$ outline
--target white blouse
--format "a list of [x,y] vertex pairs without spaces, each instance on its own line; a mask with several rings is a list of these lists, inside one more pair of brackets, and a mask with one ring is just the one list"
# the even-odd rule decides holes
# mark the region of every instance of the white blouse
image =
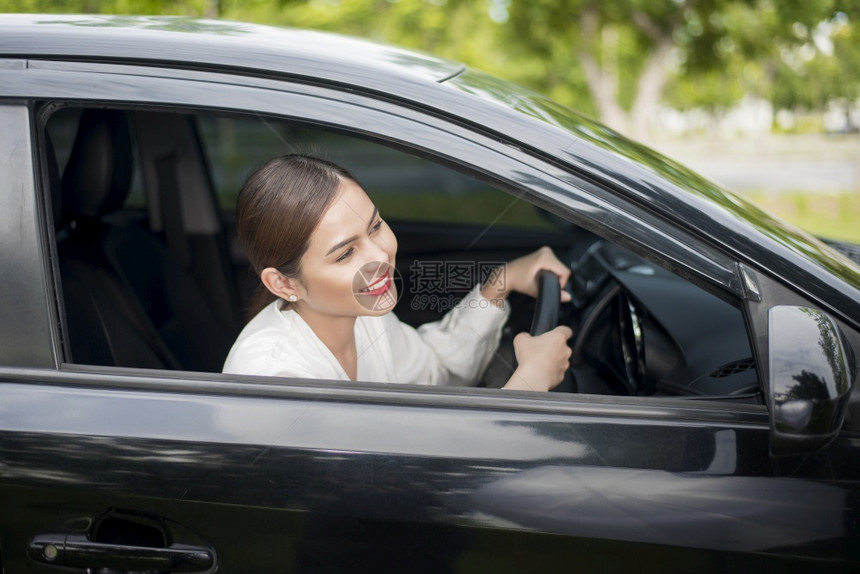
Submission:
[[[360,316],[356,320],[354,329],[357,355],[357,381],[467,386],[475,385],[497,348],[503,326],[509,314],[507,301],[502,308],[492,304],[480,294],[480,283],[456,306],[439,321],[425,324],[416,329],[402,322],[392,313],[380,316]],[[280,298],[261,310],[245,327],[233,345],[223,368],[224,373],[350,380],[333,354],[294,309],[283,309]]]

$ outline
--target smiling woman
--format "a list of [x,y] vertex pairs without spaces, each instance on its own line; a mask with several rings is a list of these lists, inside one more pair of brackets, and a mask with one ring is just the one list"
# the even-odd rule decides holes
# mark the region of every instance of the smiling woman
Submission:
[[[396,268],[397,239],[363,189],[348,171],[329,162],[302,154],[273,158],[249,177],[237,201],[237,230],[253,268],[262,283],[252,319],[239,336],[225,362],[224,371],[228,373],[444,385],[475,386],[497,348],[503,327],[509,313],[505,300],[511,288],[534,296],[536,272],[546,268],[556,273],[564,285],[570,272],[548,249],[541,249],[498,269],[484,285],[475,286],[463,302],[440,321],[424,325],[417,330],[400,322],[391,312],[397,301]],[[566,343],[572,332],[567,326],[561,326],[537,338],[521,332],[515,342],[519,366],[506,387],[518,389],[549,390],[561,381],[571,355]]]

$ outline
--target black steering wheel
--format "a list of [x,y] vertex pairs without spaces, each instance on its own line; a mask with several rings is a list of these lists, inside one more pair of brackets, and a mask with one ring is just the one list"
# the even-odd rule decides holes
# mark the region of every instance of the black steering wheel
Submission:
[[543,269],[539,271],[536,277],[538,287],[530,333],[534,337],[552,330],[557,325],[560,305],[560,286],[558,276],[548,270]]
[[[653,394],[654,388],[646,379],[644,333],[644,321],[638,305],[619,283],[611,280],[594,302],[575,334],[571,361],[574,366],[586,363],[602,367],[603,377],[612,389],[613,394],[634,396]],[[604,339],[612,342],[612,348],[587,349],[590,341]],[[609,324],[610,334],[601,334],[600,331]]]
[[654,390],[646,385],[643,331],[643,322],[639,312],[632,299],[622,291],[619,295],[616,303],[617,307],[617,313],[616,320],[619,334],[620,350],[625,384],[630,395],[653,394]]
[[[540,270],[536,277],[538,288],[530,332],[531,336],[538,336],[551,330],[558,325],[559,316],[561,289],[558,276],[547,270]],[[551,390],[554,392],[576,392],[571,372],[568,368],[561,383]]]
[[[550,271],[541,269],[536,276],[538,286],[531,326],[529,331],[532,336],[540,335],[551,330],[558,324],[559,316],[561,288],[558,277]],[[500,348],[484,375],[481,385],[493,388],[499,388],[507,382],[511,374],[516,368],[516,361],[512,343],[507,346]],[[568,370],[563,381],[553,391],[572,392],[574,387]]]

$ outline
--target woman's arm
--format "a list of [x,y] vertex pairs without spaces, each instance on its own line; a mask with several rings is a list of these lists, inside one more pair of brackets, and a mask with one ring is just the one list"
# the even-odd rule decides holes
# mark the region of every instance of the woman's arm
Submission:
[[392,318],[397,323],[390,326],[390,341],[399,381],[435,385],[470,386],[475,385],[497,349],[502,330],[509,314],[508,306],[504,302],[498,306],[481,297],[479,286],[475,287],[452,309],[441,320],[421,325],[417,330]]
[[[557,275],[564,286],[571,272],[553,253],[547,246],[495,269],[484,285],[478,285],[454,308],[439,321],[423,325],[416,330],[398,321],[397,332],[391,339],[392,349],[401,381],[421,384],[466,386],[475,385],[497,349],[502,329],[509,313],[506,301],[509,292],[516,291],[535,297],[537,293],[536,274],[542,269],[548,269]],[[561,382],[571,352],[565,343],[572,333],[568,327],[561,327],[538,337],[532,337],[524,332],[516,336],[514,344],[519,366],[505,388],[518,389],[547,390]],[[570,300],[570,295],[562,290],[562,301]]]

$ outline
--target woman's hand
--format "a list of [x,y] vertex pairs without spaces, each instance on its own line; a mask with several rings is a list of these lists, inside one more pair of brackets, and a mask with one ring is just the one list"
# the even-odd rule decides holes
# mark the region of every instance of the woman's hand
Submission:
[[[539,336],[532,336],[526,333],[519,333],[514,339],[514,348],[518,366],[504,388],[522,390],[547,391],[557,386],[561,382],[568,367],[571,353],[566,341],[572,336],[572,330],[566,326],[560,326]],[[570,269],[556,257],[550,248],[545,246],[532,253],[514,260],[495,270],[482,288],[482,295],[499,307],[509,293],[513,290],[536,298],[538,289],[537,276],[538,272],[545,269],[554,273],[558,278],[562,287],[566,284],[570,276]],[[561,302],[570,301],[570,294],[561,289]]]
[[[532,253],[514,260],[501,267],[495,269],[482,288],[482,296],[500,307],[503,301],[512,290],[534,297],[537,295],[537,282],[536,278],[538,271],[545,269],[551,271],[559,277],[560,284],[563,288],[570,276],[570,269],[556,257],[549,247],[545,246]],[[561,294],[561,301],[566,302],[570,300],[570,294],[562,289]]]
[[518,334],[514,339],[514,348],[518,366],[504,388],[518,390],[548,391],[558,385],[563,379],[569,364],[571,351],[566,342],[572,336],[572,331],[569,327],[562,325],[539,336],[532,336],[524,332]]

